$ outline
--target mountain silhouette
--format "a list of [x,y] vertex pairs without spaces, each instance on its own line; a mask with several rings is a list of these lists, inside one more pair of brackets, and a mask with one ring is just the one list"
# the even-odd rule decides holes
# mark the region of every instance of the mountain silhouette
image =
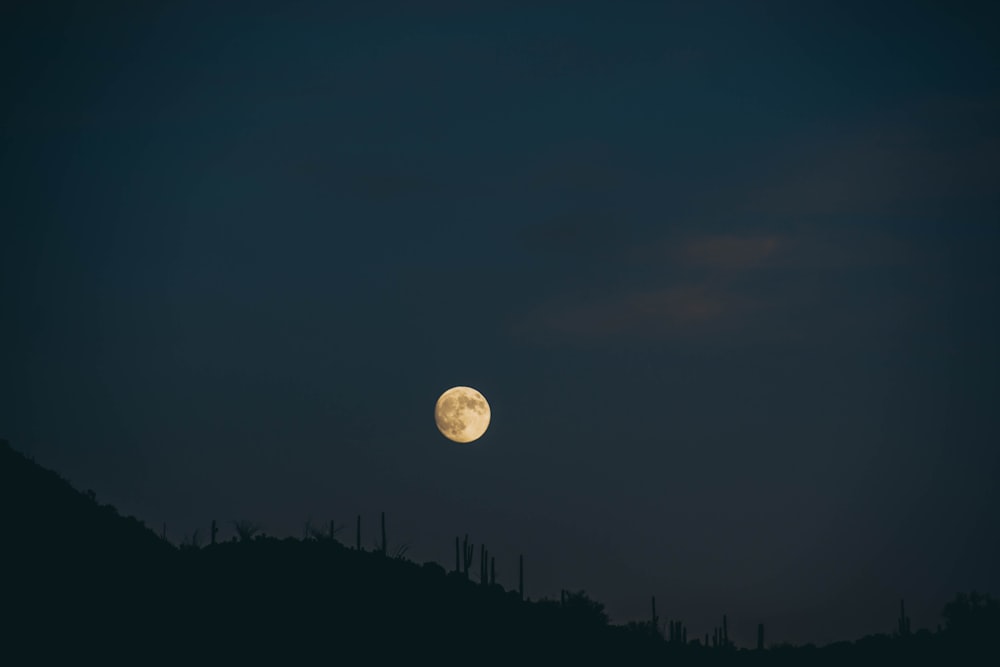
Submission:
[[240,538],[207,544],[173,545],[134,518],[121,516],[113,506],[100,504],[93,492],[80,492],[53,471],[45,470],[0,440],[0,515],[3,539],[3,603],[9,620],[3,623],[0,657],[4,664],[47,664],[95,660],[136,664],[395,664],[402,661],[452,665],[675,664],[707,665],[720,664],[948,664],[958,657],[995,655],[998,624],[997,602],[985,594],[960,595],[945,608],[946,627],[937,632],[912,631],[901,602],[895,632],[824,647],[776,645],[763,650],[738,649],[729,642],[724,618],[711,643],[687,637],[687,628],[679,621],[659,623],[653,602],[650,622],[610,625],[602,605],[581,591],[564,591],[559,600],[530,601],[494,583],[487,549],[481,545],[479,579],[470,565],[475,545],[456,540],[456,567],[450,571],[436,563],[417,564],[387,549],[384,526],[378,548],[368,551],[336,540],[336,529],[308,531],[303,539],[266,537],[250,522],[241,522]]

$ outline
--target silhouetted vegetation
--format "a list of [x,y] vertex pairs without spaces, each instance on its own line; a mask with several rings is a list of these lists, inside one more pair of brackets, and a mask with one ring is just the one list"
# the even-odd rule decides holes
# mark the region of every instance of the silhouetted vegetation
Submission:
[[[136,664],[161,663],[276,664],[429,662],[433,664],[771,664],[953,664],[995,656],[1000,630],[1000,605],[987,594],[960,594],[943,608],[944,628],[912,631],[901,600],[894,633],[823,646],[764,645],[764,625],[758,624],[756,648],[737,648],[729,638],[729,618],[723,614],[709,633],[688,640],[688,627],[679,619],[661,621],[652,597],[649,621],[612,625],[602,605],[582,591],[562,591],[559,599],[530,601],[524,596],[523,556],[519,557],[517,590],[507,590],[497,583],[495,559],[481,543],[478,583],[468,577],[476,546],[466,536],[455,539],[455,570],[449,571],[433,561],[420,565],[405,558],[404,544],[391,551],[385,513],[380,516],[379,539],[371,552],[361,548],[361,521],[358,517],[354,549],[339,543],[334,521],[320,528],[307,522],[301,539],[268,537],[254,521],[233,521],[234,538],[218,541],[218,522],[212,519],[207,546],[195,531],[176,547],[138,521],[98,502],[95,492],[80,493],[56,474],[38,466],[0,441],[0,476],[5,584],[2,599],[13,620],[3,627],[3,656],[31,655],[31,664],[123,660]],[[893,622],[890,604],[886,626]]]
[[246,520],[238,520],[233,522],[233,526],[237,534],[240,541],[245,542],[252,540],[257,534],[261,533],[262,527],[254,521]]

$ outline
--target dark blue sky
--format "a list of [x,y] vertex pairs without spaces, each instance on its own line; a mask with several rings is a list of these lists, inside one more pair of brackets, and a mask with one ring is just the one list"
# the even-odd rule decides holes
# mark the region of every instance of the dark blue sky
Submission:
[[[759,621],[774,641],[833,641],[892,629],[899,597],[906,597],[915,627],[935,626],[942,604],[960,590],[1000,591],[999,409],[1000,17],[995,7],[930,3],[358,3],[242,3],[240,11],[196,4],[25,4],[0,10],[0,256],[1,260],[0,437],[130,514],[181,538],[217,519],[252,518],[274,535],[299,535],[305,520],[348,522],[363,513],[371,537],[379,511],[388,512],[390,542],[409,542],[411,558],[452,564],[455,534],[486,542],[498,559],[498,580],[510,585],[523,552],[531,597],[584,588],[619,622],[647,617],[648,595],[656,593],[662,617],[684,619],[693,634],[708,632],[726,612],[736,642],[750,644]],[[458,383],[483,391],[495,411],[489,432],[472,446],[448,443],[433,426],[437,394]]]

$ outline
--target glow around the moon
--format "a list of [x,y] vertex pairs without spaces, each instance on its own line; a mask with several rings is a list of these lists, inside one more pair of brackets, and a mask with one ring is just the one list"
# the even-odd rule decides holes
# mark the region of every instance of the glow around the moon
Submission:
[[483,435],[489,426],[491,415],[490,406],[482,394],[473,388],[458,385],[446,391],[439,398],[435,407],[435,420],[438,428],[443,435],[452,441],[463,443],[475,441]]

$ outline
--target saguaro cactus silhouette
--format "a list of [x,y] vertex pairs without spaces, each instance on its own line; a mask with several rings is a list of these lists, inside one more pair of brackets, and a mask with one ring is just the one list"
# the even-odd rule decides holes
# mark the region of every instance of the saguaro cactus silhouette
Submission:
[[760,651],[764,649],[764,625],[761,623],[758,624],[757,641],[757,650]]
[[361,517],[360,513],[357,517],[356,526],[356,550],[361,551]]
[[656,608],[656,600],[654,594],[651,598],[651,620],[652,626],[654,633],[659,633],[659,619],[657,615]]
[[910,619],[905,614],[904,602],[901,598],[900,603],[900,614],[897,623],[897,631],[899,636],[906,636],[910,634]]
[[471,564],[474,552],[474,544],[470,544],[468,541],[468,535],[466,534],[463,540],[463,573],[468,580],[469,572],[469,568]]
[[524,598],[524,590],[523,567],[523,554],[519,556],[519,595],[521,600],[525,599]]
[[681,620],[678,620],[669,622],[669,641],[672,643],[686,644],[686,629]]
[[481,558],[480,565],[480,583],[485,586],[489,584],[488,577],[488,572],[489,558],[488,551],[484,543],[482,544],[480,554]]
[[211,545],[216,545],[216,538],[218,530],[216,520],[213,519],[211,523],[211,534],[210,541]]
[[386,556],[387,552],[386,530],[385,525],[385,513],[381,511],[380,523],[381,521],[381,538],[380,551],[382,556]]

